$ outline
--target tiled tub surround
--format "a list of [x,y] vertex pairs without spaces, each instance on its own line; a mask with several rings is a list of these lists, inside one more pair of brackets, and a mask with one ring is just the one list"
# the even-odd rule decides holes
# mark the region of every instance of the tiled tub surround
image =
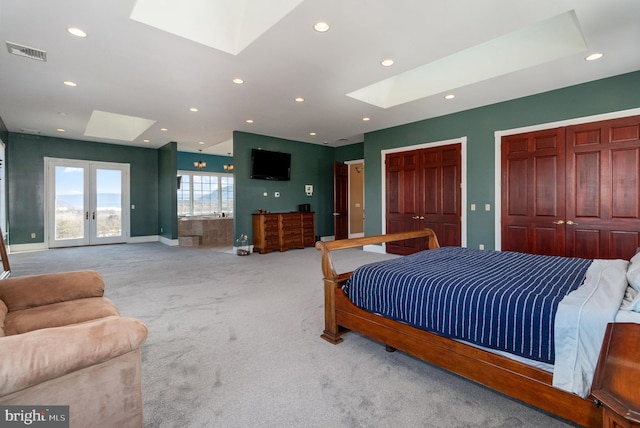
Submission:
[[233,246],[234,241],[233,234],[233,218],[225,217],[226,218],[203,217],[185,217],[178,220],[178,236],[179,246]]

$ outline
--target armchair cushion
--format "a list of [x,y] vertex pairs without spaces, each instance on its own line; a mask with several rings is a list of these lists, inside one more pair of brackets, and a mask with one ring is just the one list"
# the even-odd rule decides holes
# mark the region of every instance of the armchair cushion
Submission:
[[24,309],[11,311],[6,315],[4,331],[5,335],[11,335],[24,333],[44,328],[55,327],[78,323],[109,316],[115,316],[119,315],[119,311],[112,301],[103,297],[91,297],[56,303]]
[[70,272],[43,274],[10,278],[0,281],[0,298],[7,306],[9,312],[78,299],[104,296],[104,282],[100,274],[95,271],[75,271]]
[[8,308],[7,307],[1,299],[0,302],[0,337],[6,336],[5,335],[5,319],[8,312]]
[[105,361],[139,348],[147,336],[147,328],[142,321],[132,318],[112,316],[78,324],[37,330],[22,334],[4,337],[0,349],[0,397],[32,386]]

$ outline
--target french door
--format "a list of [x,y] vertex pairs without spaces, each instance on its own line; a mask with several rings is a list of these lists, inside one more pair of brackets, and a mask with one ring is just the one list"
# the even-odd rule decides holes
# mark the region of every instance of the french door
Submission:
[[129,235],[129,164],[99,162],[63,159],[46,158],[45,163],[47,182],[47,234],[49,247],[63,247],[105,244],[126,242]]

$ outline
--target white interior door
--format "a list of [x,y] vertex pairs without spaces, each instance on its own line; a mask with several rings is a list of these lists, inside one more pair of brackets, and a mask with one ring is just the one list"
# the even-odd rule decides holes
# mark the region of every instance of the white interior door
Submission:
[[126,242],[129,235],[129,164],[124,164],[48,158],[45,162],[48,194],[47,219],[48,247],[61,247],[91,245]]

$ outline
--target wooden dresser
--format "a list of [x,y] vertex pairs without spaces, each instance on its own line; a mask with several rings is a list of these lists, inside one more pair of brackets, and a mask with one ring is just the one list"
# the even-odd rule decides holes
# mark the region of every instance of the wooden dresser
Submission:
[[290,212],[288,213],[258,213],[252,215],[254,252],[259,252],[261,255],[276,250],[283,251],[294,248],[302,248],[315,245],[315,217],[313,212]]
[[610,323],[607,328],[594,378],[592,389],[592,394],[604,408],[603,417],[603,428],[640,428],[640,358],[640,324],[626,323]]

